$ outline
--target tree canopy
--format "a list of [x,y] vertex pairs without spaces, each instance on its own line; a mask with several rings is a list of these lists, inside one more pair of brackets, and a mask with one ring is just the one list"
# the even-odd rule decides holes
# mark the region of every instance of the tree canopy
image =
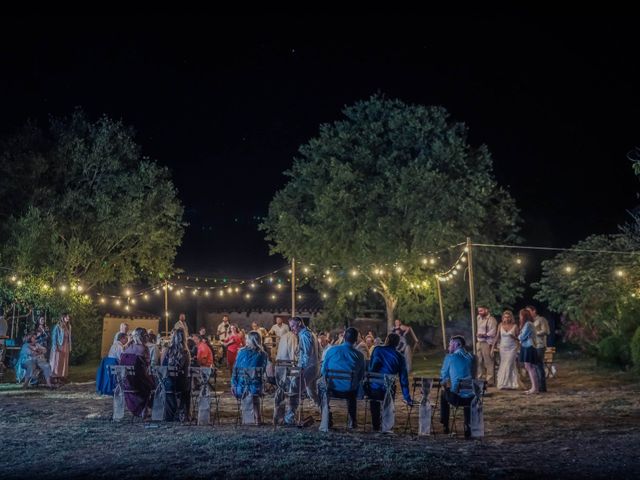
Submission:
[[[444,108],[419,106],[376,96],[343,109],[344,118],[331,124],[321,125],[319,135],[300,147],[291,169],[284,173],[290,180],[274,197],[262,226],[273,252],[313,267],[306,277],[320,289],[329,292],[328,304],[338,306],[352,300],[364,300],[373,292],[385,301],[389,326],[397,311],[405,312],[405,320],[428,322],[435,320],[435,273],[448,269],[458,256],[461,247],[450,249],[470,236],[474,242],[518,242],[518,212],[512,197],[495,181],[491,156],[486,146],[473,147],[467,143],[467,130],[464,124],[452,121]],[[514,301],[518,294],[521,275],[502,251],[482,252],[476,265],[478,298],[489,304],[504,305]],[[449,310],[460,309],[468,292],[462,282],[453,282],[445,289]]]

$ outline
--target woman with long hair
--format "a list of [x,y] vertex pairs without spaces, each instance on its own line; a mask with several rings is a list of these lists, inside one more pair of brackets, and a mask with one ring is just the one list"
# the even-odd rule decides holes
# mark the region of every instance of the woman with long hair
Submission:
[[39,317],[37,322],[35,331],[36,339],[36,343],[42,347],[44,347],[46,351],[46,356],[48,359],[50,352],[51,334],[49,328],[46,324],[46,320],[44,316]]
[[50,361],[52,376],[57,379],[66,379],[69,371],[69,358],[71,350],[71,329],[70,316],[65,312],[60,318],[53,330],[51,346]]
[[133,366],[135,374],[127,376],[125,380],[125,401],[129,410],[136,416],[144,416],[147,408],[150,407],[151,399],[151,394],[153,390],[154,384],[149,372],[150,362],[149,352],[145,345],[147,340],[147,333],[145,329],[138,327],[133,332],[120,357],[120,365],[127,366]]
[[224,344],[227,348],[227,363],[229,368],[232,373],[233,371],[234,363],[235,363],[238,352],[244,343],[242,336],[239,329],[237,325],[231,325],[230,332]]
[[165,391],[168,392],[165,403],[165,419],[170,421],[175,420],[184,421],[188,419],[190,398],[189,391],[190,386],[189,377],[189,369],[191,362],[191,356],[187,346],[187,338],[183,329],[180,328],[173,331],[169,346],[162,355],[161,365],[168,367],[176,372],[175,376],[167,375],[164,380]]
[[500,363],[497,375],[496,385],[498,389],[519,389],[519,382],[517,366],[518,340],[518,327],[515,322],[514,316],[512,310],[505,310],[502,315],[501,323],[498,329],[497,342],[493,345],[492,349],[499,351],[500,359]]
[[525,309],[519,310],[520,329],[521,331],[518,337],[521,343],[521,347],[519,361],[523,363],[529,375],[531,383],[531,388],[524,393],[528,394],[536,394],[539,392],[537,367],[536,366],[537,355],[534,343],[535,329],[533,325],[533,318],[529,310]]
[[[245,347],[240,349],[236,359],[234,368],[232,369],[231,384],[232,392],[236,398],[242,399],[246,393],[252,396],[253,404],[254,420],[257,425],[261,422],[259,397],[262,393],[263,385],[263,378],[268,362],[268,356],[262,345],[262,337],[258,331],[252,331],[247,334]],[[262,374],[259,375],[254,369],[262,368]]]

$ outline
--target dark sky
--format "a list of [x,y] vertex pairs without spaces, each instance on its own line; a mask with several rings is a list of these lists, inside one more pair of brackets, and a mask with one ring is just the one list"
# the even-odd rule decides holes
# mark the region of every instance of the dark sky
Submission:
[[445,106],[454,119],[467,123],[472,144],[486,143],[493,154],[498,181],[509,186],[525,218],[524,235],[528,244],[566,247],[592,233],[614,232],[637,201],[638,184],[625,154],[640,143],[640,80],[639,43],[635,21],[601,17],[527,18],[523,17],[327,18],[256,19],[252,18],[0,19],[0,134],[11,133],[29,118],[45,121],[49,114],[64,115],[81,105],[92,117],[104,113],[133,125],[145,153],[171,168],[190,223],[176,263],[192,273],[259,274],[283,263],[269,254],[257,225],[275,191],[282,186],[298,146],[317,133],[319,124],[339,119],[342,107],[378,92],[413,103]]

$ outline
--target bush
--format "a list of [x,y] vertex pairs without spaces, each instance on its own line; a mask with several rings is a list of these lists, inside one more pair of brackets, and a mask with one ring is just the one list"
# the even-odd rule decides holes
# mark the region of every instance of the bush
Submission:
[[640,369],[640,327],[638,327],[635,332],[632,339],[630,346],[630,350],[631,356],[633,363],[636,368]]
[[615,366],[625,367],[631,363],[631,355],[629,342],[626,338],[619,336],[610,336],[605,338],[598,343],[598,360],[604,364]]

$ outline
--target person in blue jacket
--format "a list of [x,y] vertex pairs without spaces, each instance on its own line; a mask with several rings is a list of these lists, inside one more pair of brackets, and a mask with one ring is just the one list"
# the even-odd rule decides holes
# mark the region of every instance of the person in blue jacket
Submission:
[[350,326],[344,333],[344,343],[334,346],[327,350],[322,364],[321,372],[322,376],[326,378],[329,370],[340,370],[353,372],[351,380],[341,379],[327,381],[328,394],[333,397],[342,398],[347,399],[348,415],[348,428],[353,429],[357,428],[357,397],[359,388],[364,376],[365,366],[365,362],[364,355],[354,347],[358,337],[358,330]]
[[[368,371],[378,373],[398,376],[403,396],[408,405],[412,405],[412,400],[409,391],[409,385],[407,367],[405,358],[397,349],[401,339],[399,335],[391,332],[387,337],[384,346],[378,346],[374,348],[370,359]],[[381,423],[381,402],[384,398],[386,392],[384,386],[377,383],[371,383],[368,388],[368,394],[371,400],[370,405],[373,430],[380,431]],[[395,384],[392,394],[395,399]]]
[[465,380],[472,379],[472,373],[473,355],[467,352],[464,347],[466,343],[464,337],[460,336],[453,336],[450,341],[448,351],[450,352],[446,356],[441,371],[441,383],[443,386],[441,393],[441,421],[445,433],[449,433],[449,421],[450,405],[464,407],[464,434],[466,438],[470,437],[470,407],[473,396],[473,392],[465,391],[459,391],[459,386],[460,380]]

